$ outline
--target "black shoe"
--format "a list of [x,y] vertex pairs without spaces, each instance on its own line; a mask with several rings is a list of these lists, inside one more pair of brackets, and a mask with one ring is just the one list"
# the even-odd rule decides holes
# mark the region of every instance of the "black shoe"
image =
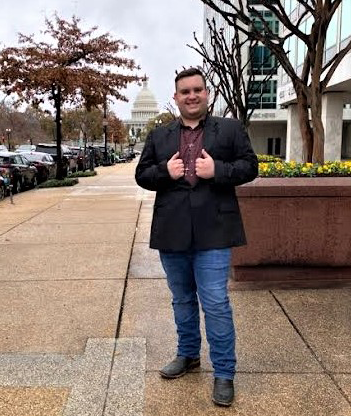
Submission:
[[178,378],[186,374],[190,370],[200,366],[200,358],[192,358],[177,356],[174,360],[159,371],[160,375],[165,378],[171,379]]
[[220,378],[215,378],[214,382],[213,395],[212,399],[214,403],[220,406],[229,406],[232,404],[234,397],[234,389],[233,380]]

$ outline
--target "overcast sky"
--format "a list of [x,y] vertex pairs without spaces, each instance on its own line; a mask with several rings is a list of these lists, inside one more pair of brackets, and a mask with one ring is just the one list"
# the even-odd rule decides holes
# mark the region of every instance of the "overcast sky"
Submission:
[[[58,12],[60,17],[70,19],[73,14],[81,18],[81,27],[86,30],[94,26],[99,26],[99,32],[110,32],[115,39],[123,38],[128,44],[139,46],[137,50],[131,50],[128,56],[135,59],[141,67],[140,75],[146,73],[149,78],[149,86],[157,99],[161,112],[169,101],[173,102],[173,82],[176,70],[201,63],[200,57],[192,50],[186,46],[187,43],[194,44],[193,37],[193,31],[202,39],[203,3],[199,0],[40,0],[13,0],[11,1],[2,1],[0,17],[0,38],[1,46],[10,46],[17,42],[19,32],[26,34],[37,34],[40,30],[45,28],[44,22],[45,16],[52,18],[54,11]],[[125,92],[129,99],[128,103],[119,102],[114,106],[114,110],[121,119],[129,118],[133,102],[141,87],[131,86]]]

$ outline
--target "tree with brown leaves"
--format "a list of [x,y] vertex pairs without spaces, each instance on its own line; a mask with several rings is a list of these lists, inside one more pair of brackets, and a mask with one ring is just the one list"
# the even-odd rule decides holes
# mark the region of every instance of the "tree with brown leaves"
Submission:
[[115,152],[117,144],[122,144],[127,142],[128,132],[128,131],[126,127],[123,123],[113,112],[109,113],[107,118],[108,120],[108,134],[110,142],[114,144]]
[[[238,31],[243,33],[249,38],[259,41],[271,50],[290,79],[296,94],[299,121],[303,143],[303,159],[307,162],[324,163],[324,145],[325,135],[322,120],[322,96],[338,66],[345,56],[351,49],[351,39],[329,59],[325,59],[325,50],[328,26],[343,0],[296,0],[297,7],[291,15],[287,14],[284,8],[284,0],[200,0],[206,5],[221,14],[228,24]],[[303,44],[306,51],[300,72],[296,69],[289,59],[290,50],[287,46],[290,39],[295,36]],[[275,33],[267,23],[257,9],[257,5],[263,6],[275,15],[284,29],[281,33]],[[309,107],[311,111],[312,127],[309,118]],[[304,24],[308,18],[308,24]],[[255,22],[260,21],[259,25]]]
[[18,101],[30,103],[35,106],[39,106],[50,100],[53,104],[55,111],[58,169],[57,178],[61,179],[63,175],[61,156],[61,143],[62,139],[61,122],[61,111],[63,106],[85,105],[87,109],[103,104],[105,97],[112,97],[118,100],[128,101],[121,91],[131,83],[140,81],[140,77],[130,73],[139,68],[132,59],[127,58],[122,55],[133,48],[120,39],[112,39],[109,33],[94,36],[96,31],[97,27],[84,31],[79,27],[80,19],[74,16],[71,21],[66,21],[55,14],[53,21],[45,20],[46,30],[43,32],[46,38],[51,38],[51,42],[41,41],[35,41],[33,36],[19,35],[19,47],[8,47],[0,51],[0,89],[8,94],[16,94]]

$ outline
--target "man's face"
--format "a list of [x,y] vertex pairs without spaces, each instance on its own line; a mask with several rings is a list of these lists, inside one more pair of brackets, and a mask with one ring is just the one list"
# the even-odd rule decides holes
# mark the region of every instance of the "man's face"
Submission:
[[200,75],[194,75],[187,77],[181,78],[176,85],[176,91],[174,95],[174,99],[176,103],[183,118],[187,120],[195,120],[199,119],[206,114],[208,102],[208,93],[205,87],[204,81]]

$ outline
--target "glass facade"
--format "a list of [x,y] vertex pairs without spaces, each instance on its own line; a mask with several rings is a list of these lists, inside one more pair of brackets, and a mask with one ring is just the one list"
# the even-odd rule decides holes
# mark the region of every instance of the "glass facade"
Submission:
[[267,47],[261,46],[255,46],[252,51],[251,63],[251,67],[252,74],[257,75],[277,74],[277,61],[274,55],[273,56]]
[[[345,47],[347,43],[351,38],[351,26],[350,22],[351,12],[351,0],[342,0],[341,4],[335,13],[328,27],[326,38],[324,59],[324,63],[328,62],[339,50]],[[289,55],[289,59],[299,74],[303,64],[307,49],[306,44],[301,39],[297,39],[296,36],[292,36],[285,42],[285,50]],[[300,24],[300,28],[304,33],[309,34],[311,30],[314,19],[311,15]],[[295,11],[297,10],[297,0],[285,0],[284,6],[287,13],[291,15]],[[282,75],[282,83],[284,84],[290,80],[284,75]],[[294,19],[292,15],[290,19]]]
[[249,102],[249,108],[262,109],[276,109],[276,104],[277,80],[271,80],[264,82],[261,80],[254,80],[249,85],[249,95],[250,93]]
[[[262,45],[256,45],[251,52],[251,58],[250,69],[252,74],[257,75],[277,74],[277,60],[275,56],[270,52],[268,48]],[[268,10],[258,10],[258,12],[273,33],[278,34],[279,32],[279,23],[278,19],[274,16],[272,12]],[[257,16],[251,15],[254,25],[257,30],[262,31],[266,28],[263,23]]]
[[340,32],[341,42],[342,42],[351,37],[351,26],[350,22],[351,14],[351,0],[343,0],[341,4],[341,34]]

